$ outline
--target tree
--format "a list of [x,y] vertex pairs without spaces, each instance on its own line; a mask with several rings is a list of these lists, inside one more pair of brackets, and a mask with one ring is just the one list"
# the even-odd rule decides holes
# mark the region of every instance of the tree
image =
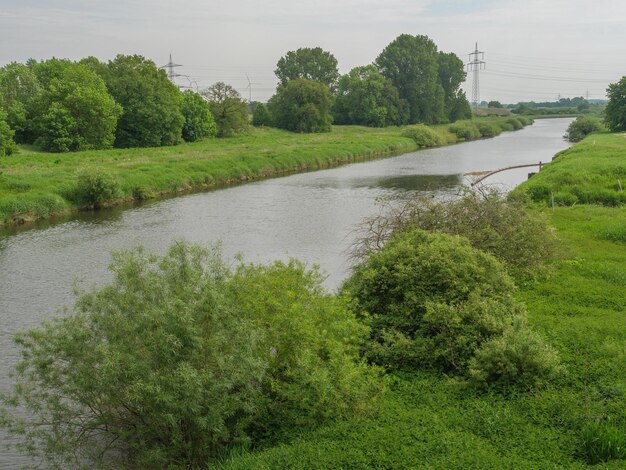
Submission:
[[290,80],[299,79],[305,79],[319,82],[329,87],[334,87],[339,76],[336,58],[330,53],[318,47],[314,48],[301,48],[295,51],[290,51],[283,57],[279,59],[275,73],[279,80],[281,85],[286,85]]
[[488,108],[503,108],[503,105],[498,101],[489,101],[488,106]]
[[305,79],[295,79],[289,81],[286,85],[278,87],[277,93],[271,98],[268,104],[273,122],[277,127],[295,132],[307,133],[316,132],[329,132],[331,128],[332,118],[331,112],[332,96],[328,87],[319,82]]
[[354,68],[350,72],[339,79],[333,112],[334,120],[337,124],[356,124],[377,127],[405,124],[408,120],[408,108],[405,101],[400,98],[393,84],[380,73],[374,65]]
[[217,124],[217,135],[220,137],[228,137],[246,131],[249,126],[249,118],[247,105],[243,100],[240,95],[233,87],[222,82],[218,82],[207,89],[201,91],[201,95],[208,101],[211,112]]
[[1,106],[0,108],[0,157],[8,156],[14,153],[16,149],[15,143],[13,138],[14,132],[9,126],[6,119],[6,115]]
[[35,139],[31,125],[31,118],[30,114],[32,101],[40,92],[40,85],[33,71],[33,67],[13,62],[4,66],[0,70],[0,95],[6,115],[7,124],[15,131],[15,140],[19,143],[33,143]]
[[256,127],[269,126],[272,124],[271,117],[266,105],[262,103],[258,103],[255,108],[253,116],[252,124]]
[[181,112],[182,95],[178,88],[170,81],[164,71],[157,68],[153,62],[139,55],[119,55],[108,63],[103,77],[112,96],[124,109],[118,123],[115,138],[115,147],[152,147],[178,144],[181,140],[184,117]]
[[73,312],[20,336],[17,341],[24,353],[17,372],[15,392],[8,404],[10,408],[25,406],[29,413],[17,413],[3,423],[26,439],[28,450],[44,458],[51,468],[204,468],[224,457],[229,448],[320,424],[329,419],[361,414],[369,410],[372,396],[378,391],[374,376],[358,358],[358,348],[367,331],[337,300],[322,290],[320,273],[308,270],[296,261],[265,266],[241,265],[231,271],[216,253],[178,242],[160,259],[139,249],[114,255],[112,283],[99,290],[80,295]]
[[404,33],[398,37],[383,50],[376,60],[376,64],[382,74],[390,80],[398,90],[400,96],[409,104],[409,123],[437,123],[445,120],[445,92],[439,78],[439,58],[436,45],[426,36],[412,36]]
[[621,132],[626,131],[626,75],[619,80],[621,81],[609,85],[607,89],[608,103],[605,110],[605,121],[609,129],[614,132]]
[[181,106],[181,111],[185,119],[182,131],[182,136],[185,141],[192,142],[207,137],[215,137],[217,134],[217,126],[209,108],[209,104],[198,94],[190,90],[186,90],[183,94],[183,100]]
[[52,59],[36,64],[34,71],[43,89],[32,101],[33,126],[36,133],[36,143],[46,151],[59,152],[110,148],[114,140],[114,134],[121,109],[109,94],[103,80],[94,72],[83,65],[66,60]]
[[581,116],[569,124],[564,138],[571,142],[578,142],[584,139],[589,134],[606,130],[599,119],[592,116]]
[[465,94],[460,88],[466,77],[465,68],[464,64],[455,53],[445,53],[440,51],[438,55],[438,68],[439,80],[444,92],[444,112],[447,118],[450,122],[471,117],[471,110]]

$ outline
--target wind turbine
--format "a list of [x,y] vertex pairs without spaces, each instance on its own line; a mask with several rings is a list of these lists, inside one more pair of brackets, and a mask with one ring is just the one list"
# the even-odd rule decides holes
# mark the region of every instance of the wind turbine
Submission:
[[248,90],[249,94],[249,104],[253,103],[252,102],[252,86],[254,85],[258,85],[258,83],[252,83],[248,75],[249,74],[246,74],[246,78],[248,82],[248,87],[247,85],[246,90]]

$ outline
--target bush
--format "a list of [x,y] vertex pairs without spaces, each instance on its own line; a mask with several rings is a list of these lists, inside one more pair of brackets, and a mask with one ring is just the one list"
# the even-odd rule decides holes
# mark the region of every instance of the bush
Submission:
[[78,172],[76,191],[77,199],[82,203],[97,208],[101,207],[103,203],[114,201],[119,196],[120,188],[118,180],[111,174],[103,170],[96,168],[88,168]]
[[353,248],[353,257],[363,260],[369,252],[380,250],[386,241],[395,233],[416,227],[424,230],[464,236],[469,240],[473,247],[490,253],[504,263],[515,277],[522,279],[539,275],[547,264],[560,256],[559,243],[555,232],[544,215],[527,209],[522,201],[505,199],[494,192],[482,194],[470,193],[461,198],[452,200],[436,200],[431,198],[419,197],[399,202],[389,201],[382,207],[380,215],[365,220],[361,227],[359,237]]
[[477,139],[481,137],[481,133],[477,127],[477,125],[472,122],[464,121],[466,122],[459,122],[449,126],[448,128],[450,132],[457,136],[458,139],[464,140],[468,141]]
[[469,375],[472,382],[479,387],[508,387],[517,386],[530,389],[544,381],[554,378],[560,371],[560,362],[556,351],[545,342],[538,334],[531,330],[520,321],[498,336],[490,339],[477,349],[469,364]]
[[427,148],[441,146],[446,144],[446,139],[439,133],[427,126],[421,124],[408,127],[403,130],[401,134],[404,137],[410,138],[414,140],[418,148]]
[[380,251],[372,253],[369,258],[356,267],[353,275],[345,284],[342,291],[351,301],[351,307],[369,321],[372,330],[370,341],[364,345],[364,354],[371,361],[387,368],[404,370],[433,369],[469,376],[472,382],[484,386],[531,386],[544,379],[549,379],[557,372],[558,360],[553,351],[525,326],[526,310],[511,297],[515,286],[503,267],[493,256],[472,248],[467,239],[441,234],[430,234],[417,228],[395,234]]
[[598,118],[590,116],[580,116],[570,124],[564,137],[571,142],[577,142],[582,140],[589,134],[605,130],[605,128]]
[[[365,261],[356,267],[353,276],[345,283],[343,290],[354,302],[353,307],[357,313],[367,312],[371,323],[373,344],[367,354],[374,362],[381,363],[391,368],[418,368],[425,364],[432,364],[431,355],[436,328],[432,328],[440,311],[465,304],[472,295],[480,295],[497,300],[506,298],[513,289],[513,283],[500,263],[492,256],[472,248],[466,239],[439,234],[433,234],[414,229],[398,233],[390,239],[380,251],[372,253]],[[414,350],[410,357],[401,357],[396,349],[408,348]],[[393,355],[397,360],[391,364],[388,359]],[[447,364],[446,369],[453,368],[451,364]],[[425,316],[432,319],[429,323]]]
[[366,330],[321,288],[321,276],[296,262],[266,266],[243,265],[231,272],[217,254],[179,242],[161,259],[138,250],[114,255],[112,284],[100,290],[80,295],[74,312],[18,337],[23,352],[14,395],[9,401],[11,407],[25,406],[32,414],[17,413],[6,423],[13,432],[24,435],[30,452],[42,455],[52,467],[175,468],[201,468],[221,457],[230,448],[317,424],[327,418],[363,413],[378,387],[371,373],[357,359],[357,346]]
[[524,126],[520,120],[516,117],[508,117],[505,121],[506,123],[511,125],[513,129],[514,130],[518,130],[523,128]]
[[497,136],[501,134],[502,130],[497,124],[489,122],[479,122],[475,124],[477,128],[480,133],[481,137],[493,137]]

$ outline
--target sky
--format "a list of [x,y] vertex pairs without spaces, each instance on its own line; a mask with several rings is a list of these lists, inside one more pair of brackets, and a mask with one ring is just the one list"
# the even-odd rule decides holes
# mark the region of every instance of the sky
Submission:
[[[487,67],[480,72],[480,99],[514,103],[521,101],[552,101],[560,97],[587,96],[592,99],[604,98],[607,85],[626,75],[626,0],[351,0],[106,0],[0,0],[0,64],[55,57],[78,59],[91,55],[108,61],[118,54],[141,54],[161,66],[168,62],[170,53],[177,66],[178,85],[206,88],[216,81],[225,81],[240,91],[244,97],[265,102],[275,92],[276,80],[273,71],[279,58],[288,51],[303,47],[321,47],[337,57],[341,74],[354,67],[372,63],[385,46],[400,34],[428,35],[443,52],[454,52],[466,63],[477,42]],[[471,100],[473,74],[469,73],[463,87]]]

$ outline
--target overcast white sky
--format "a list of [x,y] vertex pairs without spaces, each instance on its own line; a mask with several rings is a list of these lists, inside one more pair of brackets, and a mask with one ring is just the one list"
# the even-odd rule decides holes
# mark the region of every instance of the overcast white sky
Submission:
[[[220,80],[230,83],[248,97],[246,73],[253,82],[252,99],[264,101],[273,93],[276,82],[273,72],[277,60],[289,50],[319,46],[335,54],[342,74],[356,66],[371,63],[387,44],[401,33],[429,35],[442,51],[455,52],[465,62],[477,41],[488,67],[480,76],[480,99],[506,102],[554,100],[558,97],[584,96],[588,92],[590,98],[603,98],[607,85],[626,75],[626,0],[308,0],[176,0],[0,0],[0,64],[55,56],[76,59],[91,55],[107,61],[119,53],[144,55],[160,65],[167,63],[169,52],[180,65],[176,72],[189,75],[201,88]],[[471,73],[465,86],[471,99]],[[179,84],[189,83],[180,77]]]

